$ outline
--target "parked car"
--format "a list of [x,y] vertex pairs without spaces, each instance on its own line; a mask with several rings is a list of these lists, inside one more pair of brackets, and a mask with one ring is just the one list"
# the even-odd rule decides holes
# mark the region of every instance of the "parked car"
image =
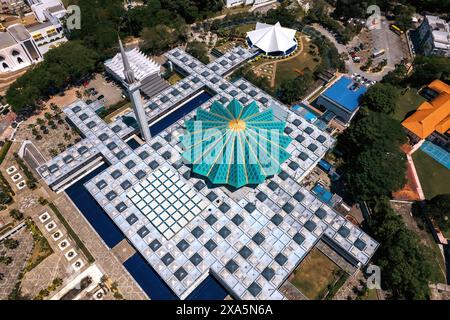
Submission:
[[98,96],[97,100],[102,100],[106,97],[103,95],[99,95],[101,96]]

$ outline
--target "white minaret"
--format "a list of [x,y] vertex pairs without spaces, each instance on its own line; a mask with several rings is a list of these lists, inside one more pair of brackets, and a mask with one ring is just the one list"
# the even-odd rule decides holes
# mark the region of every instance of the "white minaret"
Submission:
[[127,89],[131,102],[132,106],[138,125],[142,138],[148,143],[151,139],[151,135],[146,116],[142,103],[141,95],[139,90],[140,86],[140,82],[135,79],[134,73],[130,66],[130,65],[121,41],[119,36],[119,43],[124,69],[124,73],[125,81],[127,84]]

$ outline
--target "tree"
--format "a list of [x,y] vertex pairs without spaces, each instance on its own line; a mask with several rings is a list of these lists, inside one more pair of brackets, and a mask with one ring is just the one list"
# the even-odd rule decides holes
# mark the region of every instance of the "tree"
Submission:
[[431,268],[425,248],[420,244],[416,235],[407,229],[401,217],[394,213],[389,204],[389,201],[384,198],[375,205],[373,209],[373,222],[371,226],[375,237],[380,243],[375,258],[375,262],[381,269],[381,275],[382,287],[390,292],[393,299],[427,299],[429,295],[428,283],[431,276]]
[[6,248],[11,250],[16,249],[19,245],[19,241],[11,238],[7,238],[9,239],[4,240],[3,243]]
[[434,80],[439,79],[445,81],[450,79],[450,59],[446,57],[431,56],[429,57],[421,56],[417,56],[414,61],[414,71],[410,78],[410,82],[412,86],[416,87],[420,87],[428,84]]
[[207,48],[205,44],[201,42],[197,41],[193,41],[188,43],[186,48],[186,52],[190,54],[194,57],[198,59],[200,61],[205,64],[208,64],[210,61]]
[[16,113],[31,107],[35,109],[40,105],[42,100],[58,92],[67,86],[75,83],[88,74],[96,70],[99,57],[95,51],[87,48],[77,41],[70,41],[48,52],[45,56],[45,60],[16,80],[7,91],[6,96],[8,102]]
[[336,17],[351,18],[364,18],[368,16],[367,11],[368,7],[373,4],[377,4],[377,0],[367,0],[363,1],[359,0],[337,0],[335,6],[334,14]]
[[391,196],[392,192],[398,190],[404,186],[406,182],[405,176],[406,172],[406,155],[399,149],[388,152],[382,150],[372,149],[359,153],[350,165],[347,174],[347,180],[354,197],[359,200],[368,200],[383,196]]
[[438,226],[441,230],[445,231],[450,229],[450,194],[441,194],[443,195],[438,195],[431,199],[427,201],[426,206],[426,213],[436,222]]
[[144,51],[156,54],[161,52],[169,48],[180,41],[184,36],[184,31],[179,29],[173,29],[165,25],[158,25],[151,28],[144,28],[142,32],[143,46]]
[[10,212],[10,216],[14,219],[18,221],[22,220],[24,215],[23,214],[20,210],[16,209],[12,209]]
[[378,83],[369,88],[362,98],[362,104],[370,109],[370,110],[387,114],[392,114],[395,110],[397,100],[399,96],[399,90],[390,84],[384,83]]
[[385,114],[373,112],[369,112],[366,114],[361,113],[344,133],[338,137],[338,147],[344,151],[345,151],[345,159],[350,162],[361,152],[374,149],[386,152],[394,150],[398,150],[401,145],[407,142],[407,137],[399,121],[392,118]]
[[305,72],[304,75],[293,79],[289,79],[282,82],[278,90],[278,95],[281,101],[289,104],[299,100],[305,95],[307,91],[313,80],[312,74],[309,72]]
[[13,259],[11,258],[13,257],[7,256],[2,255],[1,257],[0,255],[0,264],[6,265],[6,266],[12,263]]
[[404,84],[407,79],[407,69],[405,65],[401,64],[398,64],[395,69],[391,71],[383,77],[382,82],[383,83],[388,83],[394,86],[400,87]]
[[3,205],[11,203],[13,199],[12,198],[8,193],[8,192],[5,191],[1,185],[0,187],[0,204]]
[[394,7],[394,13],[396,16],[395,22],[397,26],[401,29],[405,31],[412,28],[412,26],[413,28],[412,17],[415,12],[415,8],[411,5],[407,5],[399,4]]

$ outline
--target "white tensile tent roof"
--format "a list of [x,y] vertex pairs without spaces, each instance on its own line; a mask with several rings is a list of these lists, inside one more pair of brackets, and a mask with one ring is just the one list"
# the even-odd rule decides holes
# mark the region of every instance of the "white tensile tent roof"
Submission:
[[[125,52],[128,59],[131,69],[132,69],[137,80],[140,81],[146,78],[150,75],[160,72],[160,66],[150,58],[139,50],[137,47],[133,49]],[[105,64],[106,69],[115,75],[116,78],[123,80],[125,79],[124,71],[124,67],[121,54],[117,53],[112,59],[106,61]]]
[[274,52],[285,52],[297,45],[295,38],[296,30],[291,29],[280,26],[282,25],[278,22],[276,25],[271,25],[257,22],[255,30],[247,33],[247,35],[252,44],[267,53]]

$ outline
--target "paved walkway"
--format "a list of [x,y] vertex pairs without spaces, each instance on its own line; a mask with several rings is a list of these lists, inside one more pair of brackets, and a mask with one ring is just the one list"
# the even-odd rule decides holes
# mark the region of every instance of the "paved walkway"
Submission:
[[0,300],[6,300],[8,297],[15,284],[19,274],[25,266],[28,260],[32,250],[33,246],[33,239],[31,235],[26,228],[23,228],[11,238],[19,241],[19,246],[15,249],[11,250],[7,249],[0,243],[0,251],[5,251],[6,255],[11,257],[13,259],[10,265],[6,266],[0,263],[0,273],[2,273],[4,277],[3,280],[0,280]]
[[316,248],[317,248],[330,259],[335,263],[343,270],[350,275],[356,274],[355,273],[359,270],[349,263],[341,256],[340,255],[321,240],[317,242]]
[[83,216],[67,197],[65,193],[57,195],[50,191],[51,196],[51,200],[55,203],[70,225],[83,242],[94,257],[99,268],[114,281],[117,281],[119,289],[126,300],[138,300],[149,299],[146,295],[134,280],[111,250],[106,246],[99,236]]

